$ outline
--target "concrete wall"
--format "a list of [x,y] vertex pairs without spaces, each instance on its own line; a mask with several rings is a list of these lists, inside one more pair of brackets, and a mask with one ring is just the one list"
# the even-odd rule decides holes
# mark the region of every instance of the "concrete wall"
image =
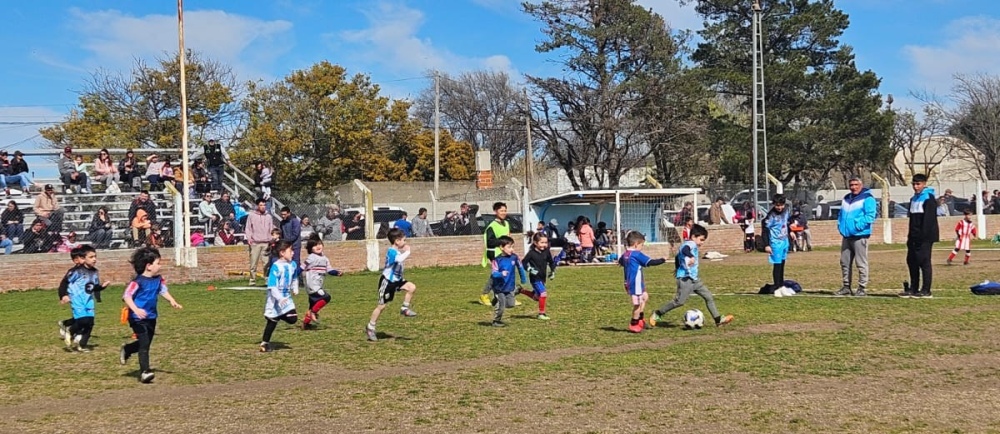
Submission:
[[[0,256],[0,292],[38,288],[55,289],[70,265],[68,254],[41,254]],[[169,282],[180,283],[229,279],[236,278],[228,273],[246,271],[248,266],[248,251],[246,246],[198,248],[199,268],[187,269],[173,266],[173,249],[161,249],[164,276]],[[482,261],[482,236],[423,238],[409,239],[414,254],[407,262],[407,267],[478,265]],[[336,269],[352,272],[365,270],[366,253],[364,240],[326,244],[326,252]],[[122,285],[132,278],[133,273],[128,260],[131,250],[103,250],[98,252],[98,264],[102,279],[110,280],[116,285]],[[742,251],[743,232],[735,225],[709,226],[709,237],[701,251],[716,251],[727,253]],[[814,246],[839,246],[841,241],[834,221],[809,222]],[[960,217],[939,218],[943,245],[950,243],[955,225]],[[905,242],[907,227],[905,219],[893,219],[893,241],[899,243]],[[645,250],[651,257],[661,257],[671,254],[670,244],[649,244]],[[1000,215],[988,215],[986,238],[990,238],[1000,225]],[[879,244],[883,242],[882,220],[875,223],[872,243]],[[379,240],[379,258],[388,246],[386,240]],[[523,246],[523,237],[515,235],[515,246]]]

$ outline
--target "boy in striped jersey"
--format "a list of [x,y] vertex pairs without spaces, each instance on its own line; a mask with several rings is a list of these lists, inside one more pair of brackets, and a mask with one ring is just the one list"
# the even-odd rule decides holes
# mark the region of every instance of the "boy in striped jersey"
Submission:
[[714,301],[712,294],[700,279],[699,274],[699,248],[707,238],[708,234],[707,230],[701,225],[693,225],[690,229],[690,239],[682,244],[675,258],[675,274],[677,282],[677,290],[675,298],[655,311],[650,320],[650,324],[653,328],[666,313],[683,305],[692,293],[703,298],[709,311],[717,326],[727,325],[734,319],[733,315],[720,315]]
[[272,264],[268,274],[267,285],[267,295],[264,312],[266,323],[260,346],[260,352],[272,352],[270,340],[279,320],[290,324],[294,324],[298,321],[296,309],[292,295],[298,295],[298,265],[293,260],[293,252],[292,243],[286,240],[282,240],[277,244],[278,260]]
[[963,265],[969,265],[971,257],[971,239],[977,235],[977,230],[975,225],[972,221],[970,210],[964,210],[964,220],[959,221],[955,228],[956,236],[955,248],[950,254],[947,260],[947,264],[951,265],[954,259],[960,250],[965,250],[965,255]]
[[399,314],[405,317],[414,317],[418,315],[411,308],[412,297],[416,288],[414,284],[405,280],[403,276],[403,263],[410,255],[410,247],[405,243],[406,237],[402,230],[398,228],[391,228],[386,235],[391,246],[386,253],[385,265],[379,279],[378,304],[371,314],[370,321],[365,330],[367,339],[372,342],[377,341],[376,326],[378,319],[388,303],[392,301],[397,291],[405,291],[404,300]]
[[330,260],[323,255],[324,244],[318,237],[317,233],[307,241],[307,250],[309,254],[305,262],[302,266],[305,284],[309,298],[309,309],[306,313],[302,325],[303,329],[309,329],[313,323],[318,323],[320,310],[331,301],[331,297],[327,291],[323,289],[325,275],[342,276],[341,272],[331,268]]

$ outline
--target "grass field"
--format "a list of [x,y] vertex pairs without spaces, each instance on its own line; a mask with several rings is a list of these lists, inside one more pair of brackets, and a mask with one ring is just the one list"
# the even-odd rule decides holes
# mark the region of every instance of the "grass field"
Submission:
[[[536,320],[534,302],[521,298],[525,305],[508,311],[509,328],[490,328],[491,311],[474,301],[486,277],[479,266],[407,270],[407,278],[417,284],[414,319],[398,316],[398,299],[379,324],[382,341],[367,343],[362,332],[375,301],[376,275],[364,273],[326,279],[334,300],[323,312],[321,329],[308,331],[281,324],[274,335],[275,353],[259,353],[264,292],[228,289],[246,282],[220,282],[172,286],[171,291],[185,309],[173,310],[164,302],[151,355],[156,381],[149,385],[138,384],[136,360],[120,367],[117,350],[131,332],[118,322],[122,281],[107,291],[98,311],[91,354],[64,352],[54,323],[70,314],[51,290],[0,294],[0,432],[253,432],[654,432],[668,430],[723,432],[1000,432],[1000,334],[995,332],[1000,298],[972,296],[967,287],[987,279],[1000,280],[1000,251],[976,250],[972,266],[945,266],[946,250],[935,251],[934,300],[911,300],[894,298],[906,276],[903,250],[872,250],[872,297],[840,298],[826,296],[840,287],[839,251],[821,250],[790,255],[786,275],[806,287],[806,294],[785,298],[750,295],[771,278],[764,254],[734,255],[720,262],[702,262],[702,274],[722,311],[737,316],[732,325],[687,332],[679,326],[682,311],[671,312],[664,325],[637,335],[625,332],[630,307],[621,287],[621,269],[611,266],[562,267],[550,285],[549,322]],[[666,265],[647,272],[651,310],[673,296],[672,266]],[[702,300],[694,298],[685,306],[705,310]],[[307,305],[304,293],[296,299],[301,311]]]

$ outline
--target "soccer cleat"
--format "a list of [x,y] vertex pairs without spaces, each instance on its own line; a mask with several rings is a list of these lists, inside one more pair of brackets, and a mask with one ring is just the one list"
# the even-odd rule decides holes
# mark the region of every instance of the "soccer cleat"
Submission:
[[260,352],[272,352],[273,350],[269,343],[265,342],[262,342],[259,347]]
[[142,383],[148,384],[148,383],[152,382],[155,377],[155,374],[151,371],[145,371],[140,374],[139,381]]
[[62,320],[57,321],[57,322],[59,329],[59,335],[61,339],[65,339],[66,334],[68,333],[67,328],[64,324]]
[[404,308],[400,310],[400,314],[405,317],[416,317],[417,315],[418,314],[411,309],[407,308]]
[[953,259],[952,258],[948,258],[946,262],[946,265],[952,265],[953,261]]
[[852,292],[849,286],[845,285],[841,289],[834,293],[834,296],[851,296]]
[[67,331],[64,336],[64,340],[65,346],[67,350],[72,350],[73,348],[73,344],[74,342],[72,334],[68,331]]
[[492,322],[492,326],[499,328],[508,326],[503,322],[499,320],[495,320]]
[[369,328],[366,327],[365,332],[366,332],[367,340],[373,342],[378,341],[378,340],[375,329]]
[[644,330],[643,329],[642,325],[638,323],[635,324],[628,327],[628,331],[632,333],[640,333]]
[[556,275],[555,271],[553,270],[549,273],[548,278],[550,280],[551,280],[555,279]]
[[256,284],[256,282],[254,278],[250,278],[248,284],[248,286],[255,286]]
[[537,319],[542,320],[550,320],[550,317],[543,313],[542,313],[537,316]]
[[657,325],[657,324],[661,319],[660,315],[659,314],[654,312],[651,316],[649,320],[649,326],[654,329]]
[[76,350],[77,351],[83,353],[87,353],[91,352],[91,349],[85,346],[77,345]]
[[718,326],[722,326],[726,325],[730,323],[734,320],[734,316],[730,314],[729,315],[725,315],[721,317],[719,321],[716,325]]
[[479,303],[486,306],[491,306],[491,299],[489,295],[490,294],[482,294],[479,298]]
[[857,291],[855,292],[854,296],[859,297],[865,297],[867,294],[864,287],[859,287]]
[[920,291],[915,293],[914,293],[911,298],[922,299],[932,299],[933,297],[930,291]]
[[119,361],[121,365],[125,365],[130,357],[130,355],[127,351],[126,348],[127,344],[122,344],[120,350],[120,356]]

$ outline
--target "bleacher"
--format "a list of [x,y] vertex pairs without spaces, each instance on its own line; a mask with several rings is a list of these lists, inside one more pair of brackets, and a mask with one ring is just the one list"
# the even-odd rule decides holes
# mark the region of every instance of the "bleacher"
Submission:
[[[112,194],[105,192],[106,185],[94,181],[91,193],[81,194],[78,189],[67,192],[60,179],[36,178],[35,183],[39,185],[52,184],[55,188],[57,200],[63,210],[63,223],[60,235],[65,238],[71,231],[76,233],[78,243],[89,243],[89,227],[95,213],[102,206],[106,207],[113,226],[111,248],[128,248],[134,246],[128,213],[132,203],[140,193],[123,191]],[[150,197],[157,209],[155,218],[151,217],[161,227],[161,234],[166,246],[172,246],[175,238],[174,219],[176,212],[175,198],[178,193],[171,185],[162,191],[150,191]],[[227,168],[223,182],[223,187],[235,197],[253,197],[256,193],[249,188],[253,183],[249,176],[235,168]],[[14,200],[24,215],[24,228],[27,233],[36,217],[32,209],[35,197],[43,193],[36,190],[31,192],[31,197],[25,197],[16,189],[12,189],[12,197],[3,201]],[[201,198],[190,198],[189,203],[191,219],[190,224],[191,232],[200,229],[209,243],[214,241],[214,233],[205,232],[205,225],[198,220],[198,206]],[[153,152],[170,155],[171,150],[155,149],[134,149],[137,155]],[[59,151],[38,151],[24,154],[40,156],[55,156]],[[124,154],[125,150],[109,150],[116,163]],[[73,153],[94,154],[99,150],[81,150]],[[144,173],[145,160],[140,157],[140,173]],[[14,245],[13,252],[20,251],[23,246],[19,243]],[[276,200],[272,209],[280,209],[281,203]],[[143,180],[143,189],[149,189],[148,181]],[[221,192],[213,192],[213,198],[218,199]],[[239,234],[236,239],[243,240],[243,235]]]

